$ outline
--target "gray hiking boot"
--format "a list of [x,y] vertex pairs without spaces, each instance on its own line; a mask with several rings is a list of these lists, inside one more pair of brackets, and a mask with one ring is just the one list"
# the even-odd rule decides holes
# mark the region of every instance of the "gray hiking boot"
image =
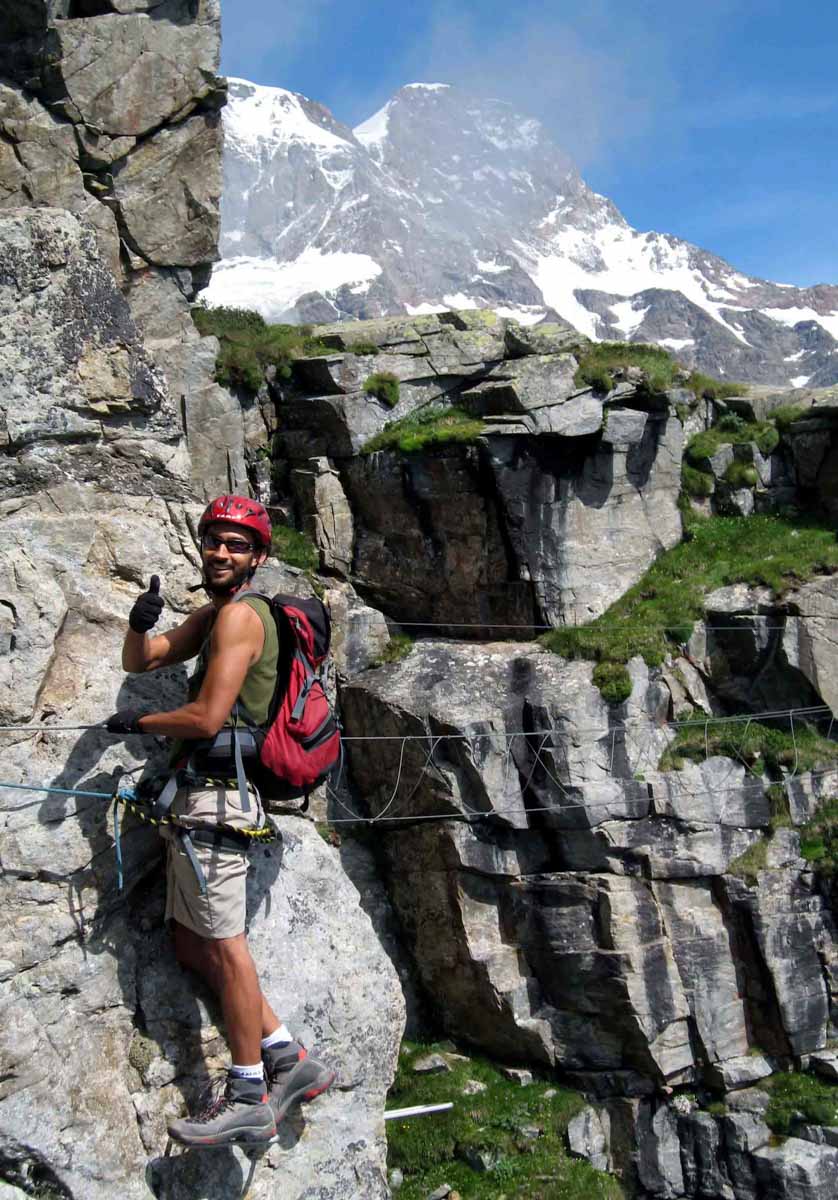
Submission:
[[270,1105],[277,1123],[282,1120],[292,1105],[298,1102],[307,1102],[327,1091],[334,1081],[335,1073],[319,1061],[309,1056],[306,1050],[300,1043],[293,1041],[283,1046],[273,1047],[263,1051]]
[[276,1124],[271,1107],[267,1100],[266,1083],[235,1076],[229,1073],[223,1091],[219,1090],[224,1077],[211,1089],[205,1105],[195,1117],[173,1121],[168,1126],[169,1136],[179,1143],[190,1146],[219,1146],[232,1143],[256,1143],[268,1141],[276,1135]]

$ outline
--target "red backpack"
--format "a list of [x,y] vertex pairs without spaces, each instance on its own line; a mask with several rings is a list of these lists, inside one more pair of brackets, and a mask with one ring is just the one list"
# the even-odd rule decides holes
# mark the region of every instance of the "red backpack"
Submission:
[[340,730],[325,689],[332,626],[325,606],[315,597],[304,599],[289,595],[268,596],[248,589],[236,599],[256,597],[268,603],[277,626],[279,655],[276,687],[265,725],[257,726],[243,705],[237,702],[232,711],[233,727],[222,729],[209,746],[193,753],[189,766],[217,775],[223,766],[235,767],[245,810],[246,787],[243,773],[252,774],[254,761],[273,778],[259,781],[260,790],[269,790],[277,798],[305,797],[307,807],[309,793],[326,779],[342,756]]
[[326,692],[326,683],[331,635],[331,622],[325,606],[317,597],[302,599],[287,594],[268,598],[277,627],[280,649],[280,661],[276,688],[260,749],[261,764],[286,785],[291,793],[307,794],[325,780],[341,757],[340,731]]

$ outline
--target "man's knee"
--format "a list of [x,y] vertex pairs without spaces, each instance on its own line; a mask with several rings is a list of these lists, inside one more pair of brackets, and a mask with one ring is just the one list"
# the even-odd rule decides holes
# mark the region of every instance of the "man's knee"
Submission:
[[247,943],[245,933],[233,937],[220,939],[214,939],[205,943],[209,957],[217,969],[225,972],[239,969],[242,965],[252,961]]

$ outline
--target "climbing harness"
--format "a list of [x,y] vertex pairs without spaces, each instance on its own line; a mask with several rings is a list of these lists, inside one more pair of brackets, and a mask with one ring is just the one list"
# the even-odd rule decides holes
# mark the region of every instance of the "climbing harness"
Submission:
[[154,800],[154,780],[145,781],[137,788],[118,788],[113,797],[114,837],[118,890],[124,891],[123,861],[121,839],[120,806],[142,822],[158,828],[165,826],[172,829],[194,872],[202,895],[207,893],[207,885],[205,875],[194,849],[195,845],[208,845],[223,850],[245,853],[254,842],[266,846],[282,839],[278,829],[267,813],[263,825],[240,828],[224,822],[209,822],[194,820],[182,820],[170,813],[171,805],[179,787],[235,787],[235,781],[196,776],[185,770],[179,770],[171,776],[164,787],[164,791],[175,781],[176,785],[165,805],[161,805],[162,793]]

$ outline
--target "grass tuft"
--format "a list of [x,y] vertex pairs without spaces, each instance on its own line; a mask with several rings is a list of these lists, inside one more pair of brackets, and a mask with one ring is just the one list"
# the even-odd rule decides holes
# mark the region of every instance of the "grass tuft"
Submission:
[[770,419],[781,433],[787,432],[793,423],[811,411],[807,406],[799,405],[782,405],[772,410],[770,414]]
[[378,355],[380,351],[379,347],[374,343],[367,341],[359,341],[347,346],[347,352],[359,356],[365,356]]
[[606,702],[612,704],[621,704],[630,697],[632,690],[632,682],[626,666],[622,663],[607,661],[603,661],[598,663],[594,669],[592,680]]
[[838,570],[838,547],[832,526],[811,517],[795,518],[761,515],[749,517],[718,517],[688,520],[688,539],[661,555],[644,576],[599,618],[586,626],[555,629],[540,639],[548,648],[566,658],[624,663],[639,653],[650,666],[660,665],[671,650],[688,639],[695,623],[702,618],[704,596],[715,589],[735,583],[762,584],[779,593],[795,582],[802,582],[821,572],[830,573]]
[[378,372],[369,376],[364,382],[363,389],[366,394],[371,395],[378,399],[388,407],[393,408],[398,404],[400,395],[400,385],[397,376],[390,372]]
[[600,392],[609,392],[614,386],[613,372],[631,367],[637,368],[644,372],[648,390],[657,393],[663,392],[674,385],[675,375],[679,368],[668,352],[660,347],[639,343],[603,342],[586,346],[582,352],[575,378],[578,387],[589,386]]
[[412,413],[398,421],[391,423],[363,446],[361,453],[368,454],[384,449],[397,449],[405,453],[415,453],[430,445],[453,442],[470,443],[482,434],[484,427],[483,422],[460,409],[430,406]]
[[247,310],[225,307],[211,308],[198,306],[192,308],[193,321],[202,336],[216,336],[220,343],[215,372],[215,380],[226,387],[257,393],[264,383],[266,369],[274,366],[282,379],[291,378],[293,360],[302,357],[334,353],[324,343],[313,337],[311,327],[280,324],[268,325],[258,313]]
[[376,667],[396,663],[404,659],[411,651],[415,643],[415,639],[406,634],[392,634],[389,641],[372,665]]
[[692,498],[699,499],[708,497],[713,493],[715,486],[714,476],[708,472],[701,471],[684,462],[682,469],[681,481],[684,492]]
[[[822,736],[815,727],[798,719],[794,720],[794,729],[777,727],[755,720],[732,721],[728,719],[713,720],[695,712],[695,724],[681,724],[669,748],[664,753],[659,764],[661,770],[671,770],[684,761],[703,762],[707,756],[717,755],[736,759],[758,778],[766,774],[778,778],[784,770],[808,771],[816,767],[838,762],[838,743]],[[769,790],[769,799],[772,805],[772,828],[790,824],[784,790]]]
[[689,375],[686,385],[693,392],[697,399],[721,400],[744,396],[748,391],[748,386],[740,382],[728,381],[721,381],[698,371],[694,371]]
[[788,1136],[799,1114],[807,1123],[828,1126],[838,1125],[838,1085],[822,1080],[811,1074],[800,1072],[790,1072],[775,1075],[759,1084],[760,1089],[768,1092],[770,1100],[765,1116],[766,1123],[775,1134]]
[[316,570],[319,565],[319,553],[315,545],[307,535],[289,526],[278,525],[273,528],[272,543],[272,553],[282,561],[301,570],[311,572]]
[[735,429],[725,416],[719,423],[708,429],[695,434],[689,441],[685,450],[685,460],[694,467],[701,467],[702,460],[710,458],[724,445],[755,443],[763,454],[769,454],[778,444],[779,436],[775,427],[768,422],[757,422],[749,423],[736,418],[740,424]]
[[809,822],[800,829],[801,855],[812,864],[819,874],[832,878],[838,877],[838,797],[832,797]]
[[[586,1105],[583,1096],[556,1085],[538,1081],[524,1088],[504,1078],[492,1064],[481,1058],[450,1057],[451,1072],[427,1076],[414,1075],[410,1066],[417,1056],[431,1051],[444,1052],[443,1046],[405,1043],[399,1061],[399,1069],[388,1103],[391,1108],[454,1101],[454,1111],[403,1122],[387,1122],[388,1167],[401,1169],[405,1180],[398,1192],[399,1200],[423,1200],[443,1183],[458,1191],[464,1200],[495,1200],[502,1195],[515,1200],[620,1200],[623,1194],[615,1178],[594,1170],[586,1161],[570,1159],[563,1141],[568,1122]],[[468,1166],[467,1156],[485,1149],[495,1161],[491,1169],[479,1172]],[[469,1079],[485,1084],[485,1090],[473,1096],[463,1093]],[[527,1139],[521,1130],[530,1125],[541,1131],[537,1138]]]
[[736,877],[751,885],[757,885],[759,874],[766,869],[768,849],[770,840],[767,836],[763,835],[744,852],[731,861],[727,869],[727,873]]
[[724,476],[724,481],[736,488],[752,488],[758,483],[758,475],[756,469],[750,464],[736,460],[727,467]]
[[[575,381],[578,386],[588,386],[601,393],[608,393],[614,386],[614,373],[632,367],[637,368],[644,373],[645,391],[660,395],[678,384],[683,378],[683,370],[669,352],[661,347],[643,343],[603,342],[588,345],[581,351]],[[693,370],[687,378],[685,385],[699,399],[720,400],[747,394],[747,387],[740,383],[721,381]]]

